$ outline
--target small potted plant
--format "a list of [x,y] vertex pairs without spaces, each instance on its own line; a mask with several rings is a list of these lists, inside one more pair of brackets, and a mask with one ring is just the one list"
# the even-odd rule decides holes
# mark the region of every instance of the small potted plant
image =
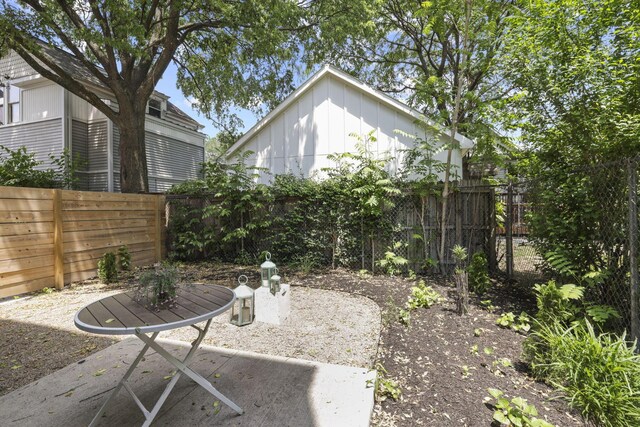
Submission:
[[154,269],[145,271],[140,275],[138,288],[136,290],[136,301],[148,306],[157,311],[163,308],[171,308],[175,306],[178,286],[178,270],[170,264],[165,263],[154,265]]

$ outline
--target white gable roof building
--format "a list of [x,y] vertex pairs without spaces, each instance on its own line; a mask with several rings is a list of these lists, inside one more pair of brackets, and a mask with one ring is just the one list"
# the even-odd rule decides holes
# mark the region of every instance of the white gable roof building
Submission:
[[[371,147],[373,152],[379,155],[387,154],[395,158],[390,165],[390,173],[396,173],[402,165],[403,151],[411,147],[415,142],[397,131],[426,138],[430,136],[414,122],[423,116],[417,111],[381,92],[375,90],[349,75],[331,66],[326,66],[311,77],[245,134],[227,151],[227,158],[232,159],[245,150],[254,152],[248,159],[248,165],[267,168],[273,175],[290,173],[302,177],[322,176],[321,169],[336,165],[326,157],[334,153],[355,152],[357,139],[351,135],[356,134],[364,137],[372,131],[377,141]],[[462,176],[462,158],[473,145],[473,141],[457,133],[456,138],[461,149],[453,151],[452,162],[458,174]],[[443,149],[435,158],[445,162],[447,154]],[[265,175],[260,182],[268,182],[271,178]],[[441,143],[448,137],[439,136]]]

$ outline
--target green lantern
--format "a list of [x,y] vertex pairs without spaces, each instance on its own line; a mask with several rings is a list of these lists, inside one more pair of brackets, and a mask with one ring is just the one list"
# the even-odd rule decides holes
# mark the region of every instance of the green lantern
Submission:
[[268,252],[266,252],[266,261],[261,264],[261,283],[263,287],[270,287],[270,281],[271,277],[275,274],[276,266],[271,260],[271,254]]

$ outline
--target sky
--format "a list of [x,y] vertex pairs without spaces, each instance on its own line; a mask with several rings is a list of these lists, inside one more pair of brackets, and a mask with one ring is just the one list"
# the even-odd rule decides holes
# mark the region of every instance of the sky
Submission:
[[[219,132],[218,128],[214,126],[212,122],[192,108],[193,100],[188,100],[176,85],[177,77],[177,69],[175,64],[171,63],[165,72],[162,78],[156,86],[156,90],[170,97],[171,102],[205,127],[200,131],[208,136],[214,136]],[[239,109],[238,114],[244,124],[244,128],[240,129],[243,133],[250,129],[261,117],[257,117],[251,112]]]

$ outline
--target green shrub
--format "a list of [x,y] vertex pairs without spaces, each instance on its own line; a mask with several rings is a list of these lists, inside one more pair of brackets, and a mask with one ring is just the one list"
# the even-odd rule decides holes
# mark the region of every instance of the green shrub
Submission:
[[117,253],[118,257],[118,269],[125,271],[129,271],[131,268],[131,256],[127,246],[120,246]]
[[4,146],[0,145],[0,186],[32,187],[43,188],[72,188],[76,181],[75,174],[77,167],[80,163],[77,159],[74,162],[66,149],[60,156],[49,155],[52,166],[46,170],[41,168],[44,162],[36,160],[34,152],[29,153],[24,145],[15,150],[12,150]]
[[525,359],[531,363],[532,371],[535,377],[546,381],[565,393],[570,406],[580,411],[586,420],[600,426],[640,426],[640,356],[635,354],[635,345],[628,345],[624,336],[620,337],[610,334],[596,334],[592,325],[586,321],[575,323],[567,329],[560,323],[542,324],[538,322],[535,329],[525,341],[524,350]]
[[420,280],[417,286],[412,287],[412,292],[407,303],[407,307],[409,310],[413,310],[417,308],[428,308],[442,301],[442,296],[436,291],[432,289],[432,287],[425,284],[424,280]]
[[489,288],[491,283],[488,272],[488,262],[486,256],[483,252],[476,252],[472,257],[471,262],[468,268],[469,289],[477,295],[483,295]]
[[118,279],[116,257],[115,253],[111,252],[106,252],[98,261],[98,276],[101,282],[106,284],[116,282]]

